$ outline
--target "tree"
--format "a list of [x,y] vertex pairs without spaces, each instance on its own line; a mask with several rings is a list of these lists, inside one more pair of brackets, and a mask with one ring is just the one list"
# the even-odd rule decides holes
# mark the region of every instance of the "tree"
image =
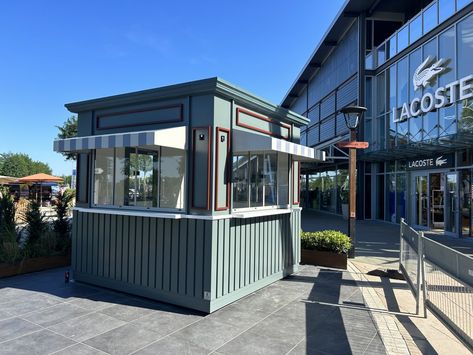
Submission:
[[6,153],[0,154],[0,175],[3,175],[15,177],[22,177],[38,173],[42,173],[51,174],[52,171],[48,164],[43,162],[37,161],[33,161],[27,154],[21,153],[10,153]]
[[[78,125],[77,116],[72,115],[74,116],[69,117],[63,124],[62,126],[55,126],[58,128],[59,132],[56,138],[63,139],[73,138],[77,136],[78,129],[77,127]],[[66,159],[67,160],[76,160],[76,154],[74,153],[62,152],[61,153]]]

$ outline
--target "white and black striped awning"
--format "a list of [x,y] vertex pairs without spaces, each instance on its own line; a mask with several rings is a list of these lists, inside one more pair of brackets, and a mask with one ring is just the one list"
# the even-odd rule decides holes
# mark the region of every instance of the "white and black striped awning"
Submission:
[[59,152],[71,152],[92,149],[115,148],[124,147],[147,146],[152,145],[170,147],[180,149],[186,149],[186,127],[182,126],[152,131],[133,132],[113,134],[90,136],[79,137],[67,139],[54,140],[54,151]]
[[295,160],[314,161],[325,161],[325,152],[316,149],[277,138],[235,129],[233,132],[233,152],[236,153],[252,151],[250,152],[267,152],[272,151],[291,154]]

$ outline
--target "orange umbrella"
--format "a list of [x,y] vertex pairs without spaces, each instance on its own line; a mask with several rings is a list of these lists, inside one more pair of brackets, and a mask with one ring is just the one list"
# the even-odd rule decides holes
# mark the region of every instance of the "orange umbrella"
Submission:
[[35,174],[18,179],[18,182],[23,183],[39,183],[40,185],[40,202],[42,205],[42,183],[45,182],[63,182],[62,178],[42,173],[38,173],[40,174]]

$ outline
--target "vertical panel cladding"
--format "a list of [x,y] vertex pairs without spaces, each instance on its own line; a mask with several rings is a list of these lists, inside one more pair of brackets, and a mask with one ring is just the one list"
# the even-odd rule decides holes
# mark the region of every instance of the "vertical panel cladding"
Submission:
[[[73,240],[74,269],[79,275],[86,275],[100,280],[107,279],[115,282],[113,287],[122,291],[134,293],[136,289],[144,289],[153,290],[154,294],[177,295],[185,298],[202,300],[205,291],[210,291],[210,284],[212,229],[212,221],[194,220],[176,220],[146,217],[115,215],[74,211]],[[230,248],[229,220],[221,220],[220,233],[223,237],[222,244],[222,265],[220,289],[222,295],[230,292],[230,279],[228,270],[234,270]]]

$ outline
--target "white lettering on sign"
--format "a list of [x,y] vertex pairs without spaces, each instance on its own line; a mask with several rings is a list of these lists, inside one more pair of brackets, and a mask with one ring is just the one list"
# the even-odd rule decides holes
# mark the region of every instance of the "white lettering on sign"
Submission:
[[[473,97],[473,75],[469,75],[457,80],[456,80],[442,87],[437,88],[434,93],[427,92],[420,98],[415,98],[409,103],[404,103],[399,107],[393,107],[393,122],[403,122],[410,118],[439,109],[448,105],[455,103],[456,101],[469,99]],[[430,56],[414,71],[413,80],[414,89],[416,90],[433,84],[437,76],[444,72],[447,68],[446,63],[449,62],[445,59],[441,59],[433,63],[434,58]]]

